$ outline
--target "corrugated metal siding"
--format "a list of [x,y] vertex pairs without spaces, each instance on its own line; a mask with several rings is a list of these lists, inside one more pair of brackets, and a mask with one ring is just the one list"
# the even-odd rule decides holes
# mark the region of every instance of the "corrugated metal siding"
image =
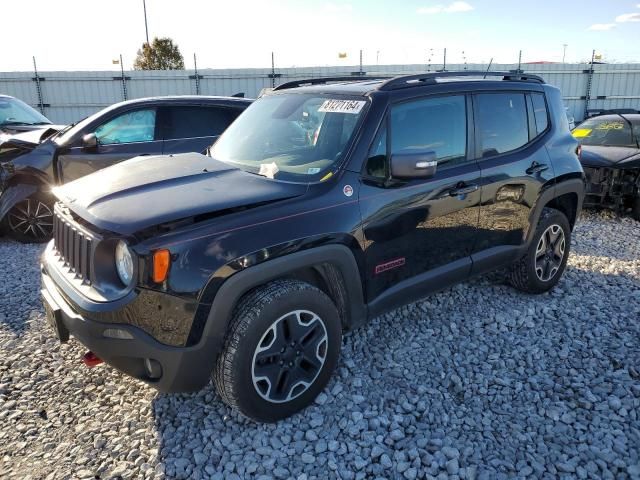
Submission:
[[[46,114],[53,122],[64,124],[74,122],[103,108],[124,99],[121,71],[79,72],[53,72],[40,72],[42,96]],[[631,108],[640,109],[640,64],[607,64],[595,65],[591,93],[590,108]],[[270,69],[209,69],[199,70],[199,93],[203,95],[232,95],[243,91],[247,97],[256,97],[262,88],[271,87]],[[125,71],[127,99],[164,95],[197,94],[195,72],[191,70],[179,71]],[[547,82],[560,88],[569,111],[576,119],[583,119],[587,83],[589,64],[543,64],[538,65],[521,65],[526,72],[542,75]],[[38,102],[36,83],[32,72],[0,73],[0,93],[15,96],[37,108]],[[360,70],[358,65],[303,68],[277,68],[276,85],[288,81],[303,78],[342,75],[347,75]],[[411,65],[365,65],[362,70],[368,74],[404,74],[425,72],[428,68],[432,71],[443,68],[441,64],[415,64]],[[447,65],[447,70],[486,70],[487,65],[478,64],[460,65]],[[491,69],[495,71],[513,70],[518,66],[514,64],[492,64]],[[607,99],[597,99],[604,95]]]

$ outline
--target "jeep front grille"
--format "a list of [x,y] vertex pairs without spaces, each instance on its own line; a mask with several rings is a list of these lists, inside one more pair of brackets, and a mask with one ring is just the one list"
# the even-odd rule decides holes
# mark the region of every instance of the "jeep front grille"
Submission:
[[91,273],[90,271],[93,240],[89,235],[79,229],[77,225],[72,224],[68,219],[64,218],[60,212],[56,211],[54,218],[54,246],[65,268],[77,278],[81,279],[83,283],[90,284]]

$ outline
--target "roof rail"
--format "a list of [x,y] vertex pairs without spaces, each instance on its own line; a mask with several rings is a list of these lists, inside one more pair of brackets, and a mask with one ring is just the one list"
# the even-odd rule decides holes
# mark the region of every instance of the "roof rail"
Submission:
[[502,80],[515,81],[523,81],[539,83],[545,83],[543,79],[539,76],[530,74],[510,72],[486,71],[452,71],[450,72],[435,72],[412,75],[408,75],[395,77],[385,82],[380,86],[379,90],[393,90],[412,87],[418,84],[433,84],[437,83],[437,79],[444,78],[467,77],[502,77]]
[[299,87],[303,86],[324,84],[332,82],[339,82],[356,81],[371,80],[390,79],[393,77],[387,76],[373,76],[352,75],[348,76],[324,77],[297,80],[284,83],[277,86],[272,90],[275,91]]

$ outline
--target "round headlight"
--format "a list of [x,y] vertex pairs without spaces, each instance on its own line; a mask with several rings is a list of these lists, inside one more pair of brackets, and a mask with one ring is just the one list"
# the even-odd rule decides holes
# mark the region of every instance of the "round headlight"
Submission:
[[133,258],[131,253],[127,245],[124,241],[119,241],[116,247],[115,254],[115,262],[118,275],[125,286],[129,286],[132,280],[134,267]]

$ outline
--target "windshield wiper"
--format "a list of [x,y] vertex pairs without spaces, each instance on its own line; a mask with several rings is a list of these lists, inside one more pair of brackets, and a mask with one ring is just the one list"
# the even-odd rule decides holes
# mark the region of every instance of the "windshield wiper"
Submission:
[[13,121],[6,121],[8,122],[3,122],[0,126],[29,126],[44,125],[48,125],[52,123],[48,122],[33,122]]

